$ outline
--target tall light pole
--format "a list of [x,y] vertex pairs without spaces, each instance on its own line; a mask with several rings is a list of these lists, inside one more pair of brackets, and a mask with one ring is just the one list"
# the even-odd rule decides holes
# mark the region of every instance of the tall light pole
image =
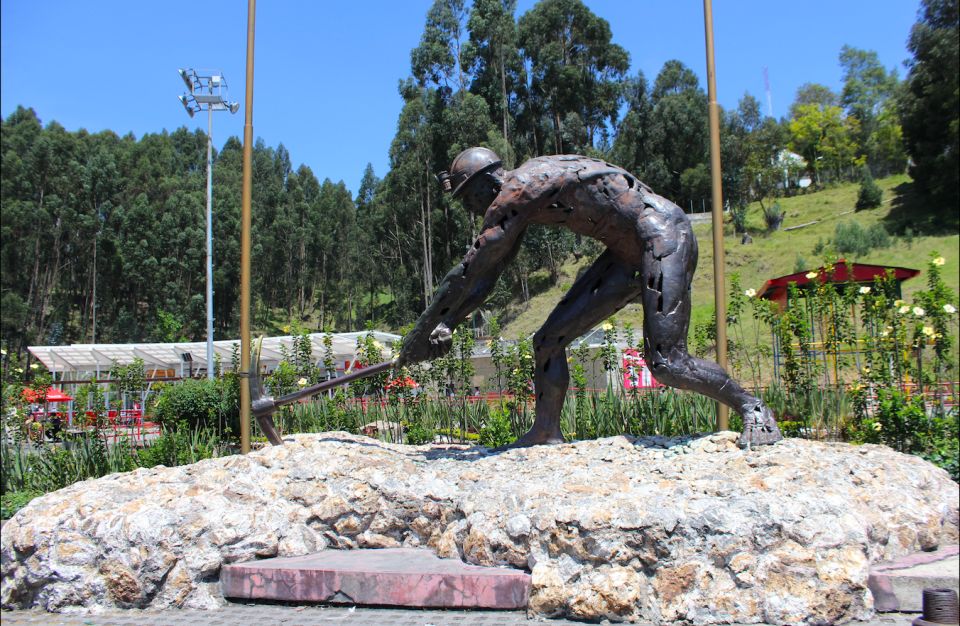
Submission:
[[178,71],[188,90],[186,94],[178,97],[191,119],[196,112],[204,110],[208,111],[206,225],[206,269],[207,343],[207,379],[214,379],[213,323],[212,206],[212,111],[229,111],[235,114],[239,108],[238,102],[229,103],[225,98],[227,91],[226,82],[221,72],[202,74],[193,69],[179,69]]

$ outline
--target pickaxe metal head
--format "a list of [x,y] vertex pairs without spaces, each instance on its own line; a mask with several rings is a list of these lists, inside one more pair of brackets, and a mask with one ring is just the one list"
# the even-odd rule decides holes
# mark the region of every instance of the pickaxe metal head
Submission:
[[249,380],[253,414],[257,420],[261,430],[272,445],[282,445],[283,441],[277,430],[272,416],[277,407],[272,397],[266,395],[262,380],[260,376],[260,356],[262,348],[263,338],[262,336],[256,341],[251,360]]
[[277,398],[266,395],[259,373],[259,363],[263,337],[257,342],[252,359],[250,379],[252,407],[252,413],[256,418],[261,429],[272,445],[282,445],[283,441],[277,431],[272,417],[278,408],[298,401],[303,398],[315,395],[329,389],[350,383],[357,380],[369,377],[394,366],[397,362],[397,358],[363,368],[345,376],[312,385]]

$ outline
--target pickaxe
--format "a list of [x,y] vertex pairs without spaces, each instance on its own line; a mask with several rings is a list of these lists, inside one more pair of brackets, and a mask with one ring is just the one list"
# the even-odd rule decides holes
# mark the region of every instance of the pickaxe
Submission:
[[252,404],[252,411],[262,431],[272,445],[282,445],[283,441],[276,429],[273,416],[278,408],[291,404],[299,400],[351,382],[372,376],[390,368],[396,364],[397,358],[366,367],[345,376],[308,386],[275,399],[266,395],[260,376],[260,354],[262,346],[262,336],[258,341],[252,356],[250,370],[250,389]]

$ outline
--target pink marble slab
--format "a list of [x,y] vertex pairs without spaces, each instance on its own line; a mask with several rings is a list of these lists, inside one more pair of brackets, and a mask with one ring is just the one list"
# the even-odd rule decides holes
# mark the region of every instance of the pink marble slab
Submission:
[[530,575],[522,570],[473,566],[454,559],[441,559],[428,550],[411,548],[393,548],[370,550],[330,550],[298,557],[281,557],[228,565],[221,569],[221,586],[225,597],[235,598],[342,604],[444,608],[518,609],[527,607],[530,589]]

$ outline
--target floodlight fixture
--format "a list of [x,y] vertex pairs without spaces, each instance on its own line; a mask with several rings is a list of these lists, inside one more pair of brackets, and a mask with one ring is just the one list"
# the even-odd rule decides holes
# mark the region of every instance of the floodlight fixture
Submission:
[[194,72],[191,70],[188,71],[181,68],[177,70],[188,89],[192,93],[194,90],[194,84],[192,80],[190,74]]
[[235,114],[239,109],[239,103],[229,102],[226,98],[227,83],[221,72],[198,72],[192,68],[177,70],[188,89],[189,93],[178,97],[191,119],[196,112],[206,110],[208,114],[207,155],[206,245],[206,260],[207,356],[207,375],[211,380],[214,376],[213,321],[213,275],[212,258],[213,254],[212,235],[212,171],[213,167],[212,146],[212,111],[227,110]]
[[192,118],[194,115],[194,111],[190,104],[187,95],[179,95],[178,98],[188,114]]

